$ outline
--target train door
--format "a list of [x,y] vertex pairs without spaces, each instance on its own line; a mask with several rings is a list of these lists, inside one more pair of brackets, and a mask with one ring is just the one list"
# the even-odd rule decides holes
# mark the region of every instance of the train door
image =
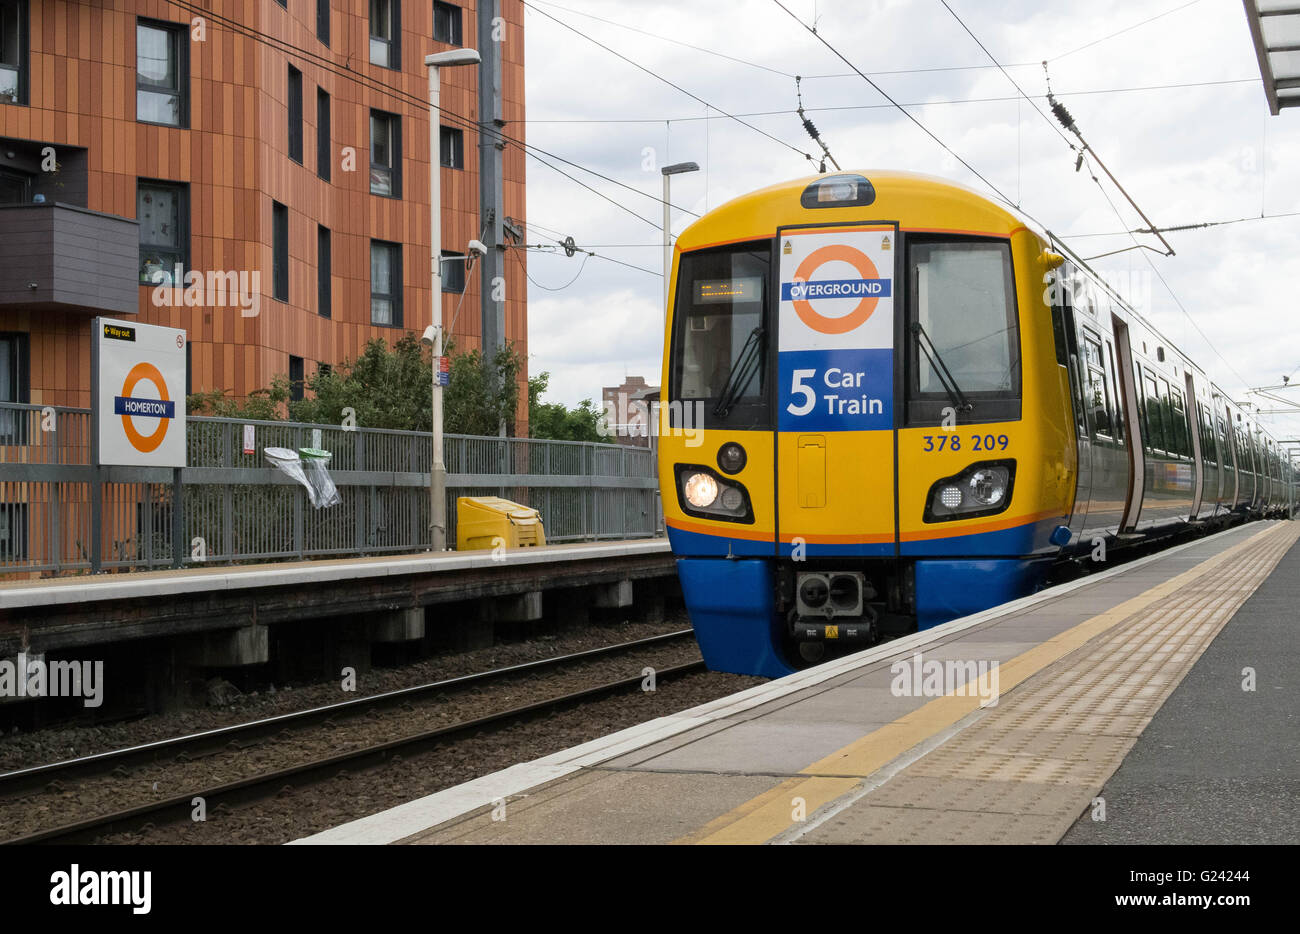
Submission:
[[1201,512],[1205,513],[1209,505],[1209,516],[1217,515],[1224,496],[1223,452],[1217,441],[1213,420],[1206,403],[1198,399],[1195,403],[1197,422],[1203,458],[1204,480]]
[[1091,454],[1091,487],[1087,513],[1085,537],[1090,539],[1099,534],[1118,534],[1128,488],[1128,462],[1119,425],[1118,407],[1113,384],[1114,366],[1109,344],[1100,333],[1086,326],[1080,331],[1080,345]]
[[1200,513],[1205,484],[1205,473],[1196,390],[1193,375],[1190,371],[1185,371],[1185,398],[1187,403],[1184,414],[1190,440],[1193,471],[1193,499],[1189,519],[1196,519]]
[[[1235,512],[1240,496],[1241,488],[1240,465],[1234,435],[1231,429],[1232,417],[1230,409],[1225,406],[1224,413],[1217,416],[1218,431],[1224,455],[1224,468],[1231,473],[1230,482],[1231,496],[1227,499],[1228,511]],[[1225,477],[1225,496],[1229,488],[1228,478]]]
[[860,223],[783,228],[778,232],[777,297],[776,478],[778,553],[814,556],[894,556],[896,547],[895,358],[896,321],[894,280],[899,248],[896,223]]
[[1120,528],[1121,533],[1133,531],[1138,520],[1145,486],[1145,466],[1143,458],[1143,438],[1138,406],[1138,393],[1128,327],[1119,317],[1112,316],[1115,344],[1118,354],[1118,371],[1123,410],[1126,423],[1129,427],[1127,452],[1129,464],[1128,485]]

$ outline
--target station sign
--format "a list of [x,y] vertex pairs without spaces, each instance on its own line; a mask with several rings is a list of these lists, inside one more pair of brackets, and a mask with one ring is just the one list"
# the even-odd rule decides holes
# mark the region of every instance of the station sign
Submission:
[[186,458],[186,413],[185,409],[186,331],[175,329],[97,317],[92,324],[92,362],[97,373],[94,404],[99,465],[185,467]]
[[897,230],[894,225],[857,225],[849,226],[789,229],[779,232],[780,268],[778,367],[779,387],[778,426],[781,431],[834,431],[892,429],[894,361],[894,261]]

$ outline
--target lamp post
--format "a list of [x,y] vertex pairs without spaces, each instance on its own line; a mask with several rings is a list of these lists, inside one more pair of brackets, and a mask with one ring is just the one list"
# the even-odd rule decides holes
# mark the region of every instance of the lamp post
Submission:
[[430,514],[431,550],[435,552],[445,550],[447,545],[446,472],[443,454],[443,396],[439,372],[440,359],[443,352],[441,250],[440,140],[439,104],[441,67],[476,64],[481,60],[478,51],[471,49],[455,49],[426,56],[424,61],[428,69],[430,174],[431,324],[424,337],[432,348],[431,422],[432,436],[432,456],[430,481]]
[[667,314],[667,306],[670,289],[670,277],[672,261],[670,202],[670,179],[672,175],[698,171],[700,166],[694,162],[684,162],[662,167],[664,220],[663,226],[664,242],[663,282],[664,304],[665,318]]

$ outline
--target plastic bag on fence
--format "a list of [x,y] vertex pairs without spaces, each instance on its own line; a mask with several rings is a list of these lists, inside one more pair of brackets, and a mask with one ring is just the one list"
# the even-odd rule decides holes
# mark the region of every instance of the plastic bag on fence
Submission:
[[315,448],[300,448],[299,454],[306,471],[309,483],[314,492],[313,505],[317,508],[327,508],[341,503],[341,497],[326,467],[332,456],[331,452]]
[[297,452],[287,448],[269,447],[264,449],[264,454],[271,464],[303,486],[307,491],[313,506],[318,507],[317,498],[317,493],[304,472],[303,464]]

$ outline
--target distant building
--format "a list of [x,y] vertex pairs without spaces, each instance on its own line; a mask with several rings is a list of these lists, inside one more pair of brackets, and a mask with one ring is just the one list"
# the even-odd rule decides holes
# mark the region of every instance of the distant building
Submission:
[[626,377],[623,385],[602,388],[602,406],[607,415],[608,425],[615,435],[612,440],[622,444],[644,448],[652,447],[652,424],[651,413],[652,403],[658,402],[660,386],[650,386],[642,376]]

